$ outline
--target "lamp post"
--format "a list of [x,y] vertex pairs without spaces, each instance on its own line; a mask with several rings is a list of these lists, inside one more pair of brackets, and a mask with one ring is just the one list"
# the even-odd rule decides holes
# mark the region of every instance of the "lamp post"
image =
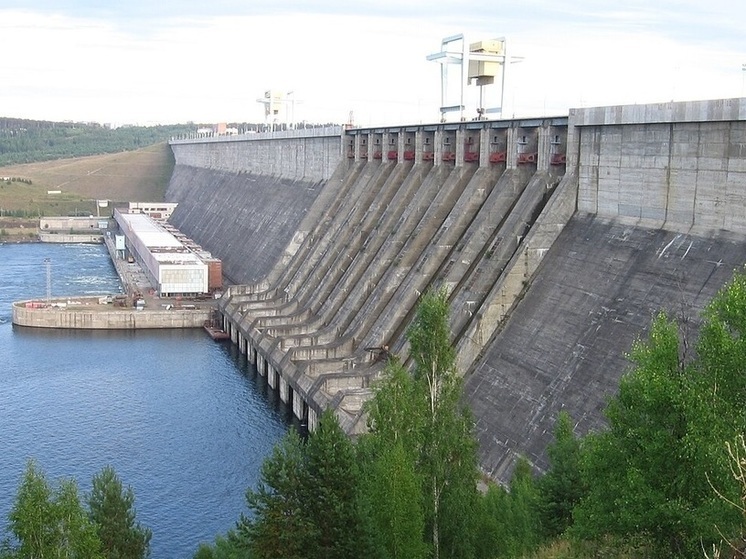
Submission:
[[290,103],[290,121],[289,123],[291,128],[295,127],[294,113],[295,99],[294,95],[294,91],[288,91],[285,96],[290,100],[286,102]]

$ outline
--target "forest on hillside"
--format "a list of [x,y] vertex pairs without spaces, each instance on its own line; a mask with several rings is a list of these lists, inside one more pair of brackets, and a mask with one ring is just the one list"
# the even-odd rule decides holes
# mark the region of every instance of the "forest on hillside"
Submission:
[[[127,125],[114,128],[110,126],[89,122],[59,122],[0,117],[0,167],[27,163],[104,154],[135,150],[175,138],[194,137],[198,130],[217,129],[213,124],[201,124],[192,122],[181,124],[142,126]],[[266,125],[242,122],[240,123],[224,123],[226,129],[241,131],[263,131]],[[309,127],[326,126],[331,124],[317,124],[303,123],[295,126]],[[288,125],[283,123],[279,129],[284,130]]]
[[41,121],[0,117],[0,166],[119,152],[133,150],[166,141],[175,136],[191,133],[197,128],[194,123],[184,124],[149,126],[125,126],[113,128],[96,123],[81,123]]

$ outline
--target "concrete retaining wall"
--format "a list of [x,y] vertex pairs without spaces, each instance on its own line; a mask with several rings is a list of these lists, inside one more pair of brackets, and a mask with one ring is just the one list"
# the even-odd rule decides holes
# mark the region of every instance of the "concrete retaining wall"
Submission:
[[166,193],[167,200],[179,204],[169,220],[183,232],[198,241],[203,247],[222,260],[224,274],[230,283],[244,284],[258,281],[268,274],[277,261],[287,261],[298,247],[313,224],[304,218],[328,182],[336,186],[348,168],[348,160],[342,158],[342,128],[331,127],[263,134],[171,141],[176,165]]
[[572,110],[569,122],[575,133],[579,184],[578,210],[604,216],[637,219],[643,225],[684,232],[692,230],[704,233],[721,230],[746,233],[746,100],[732,99],[728,100]]
[[100,244],[104,242],[104,238],[101,233],[88,235],[79,234],[51,233],[46,233],[40,232],[39,237],[40,241],[46,243],[58,243],[62,244],[69,243],[81,243]]
[[26,301],[13,303],[13,324],[26,327],[76,329],[113,330],[153,329],[174,328],[201,328],[210,315],[210,309],[184,310],[147,310],[102,308],[94,300],[76,299],[81,305],[69,305],[65,308],[25,308]]
[[293,130],[271,133],[244,134],[239,136],[212,137],[197,139],[175,140],[170,142],[177,166],[183,165],[234,173],[249,173],[281,177],[291,180],[301,180],[309,182],[323,181],[331,176],[342,158],[342,128],[338,126]]

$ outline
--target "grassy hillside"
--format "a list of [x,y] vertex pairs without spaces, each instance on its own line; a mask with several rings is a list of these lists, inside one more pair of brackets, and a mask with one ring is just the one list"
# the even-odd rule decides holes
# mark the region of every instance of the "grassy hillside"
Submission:
[[[114,202],[145,201],[162,201],[174,166],[173,156],[168,144],[161,143],[134,151],[0,167],[0,241],[24,239],[34,235],[39,217],[57,215],[96,215],[95,199],[105,199]],[[5,181],[6,177],[18,180]]]

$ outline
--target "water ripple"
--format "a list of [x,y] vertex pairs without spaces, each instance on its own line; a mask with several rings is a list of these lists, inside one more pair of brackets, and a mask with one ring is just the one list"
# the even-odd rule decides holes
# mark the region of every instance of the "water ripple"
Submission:
[[45,257],[51,260],[52,295],[77,295],[118,291],[120,287],[111,262],[101,246],[33,245],[0,245],[0,273],[5,281],[0,287],[0,355],[5,356],[0,371],[0,525],[5,523],[27,459],[33,456],[51,479],[75,476],[82,490],[89,490],[91,477],[109,463],[135,492],[138,519],[153,530],[152,553],[153,559],[190,558],[201,541],[208,541],[232,527],[245,508],[244,495],[246,488],[255,484],[261,462],[288,427],[289,410],[265,394],[266,387],[231,346],[216,344],[200,331],[116,332],[52,331],[11,327],[10,302],[19,299],[45,297],[47,287]]

